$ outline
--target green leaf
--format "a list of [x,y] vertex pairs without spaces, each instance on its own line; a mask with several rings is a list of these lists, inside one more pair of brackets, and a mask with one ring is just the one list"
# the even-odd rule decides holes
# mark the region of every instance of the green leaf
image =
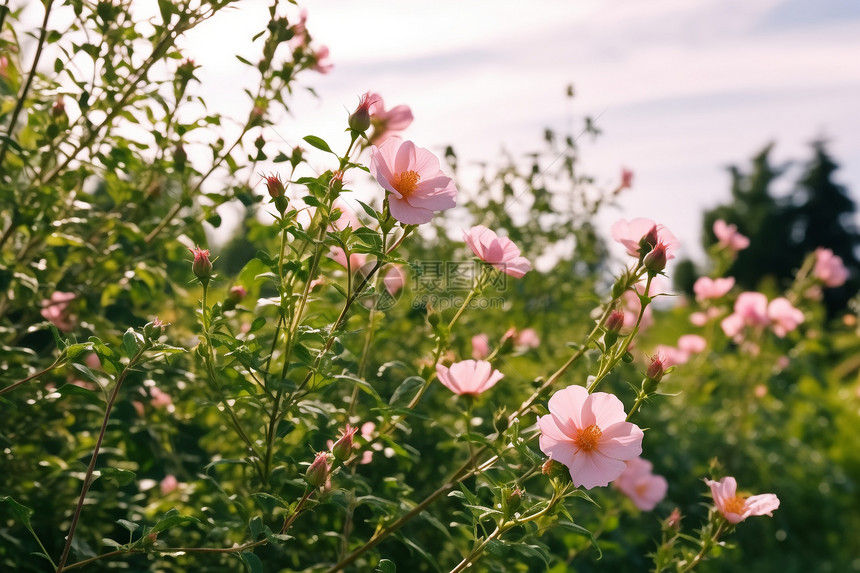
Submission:
[[248,331],[248,333],[252,333],[257,331],[261,329],[265,325],[266,321],[265,317],[259,316],[252,322],[251,326]]
[[560,520],[557,525],[569,528],[576,533],[588,537],[594,547],[598,553],[598,559],[602,558],[602,552],[593,535],[589,530],[570,521]]
[[129,521],[124,519],[119,519],[115,522],[133,534],[141,525]]
[[0,504],[7,504],[11,511],[13,518],[26,526],[29,530],[31,528],[30,521],[31,509],[22,505],[9,496],[0,497]]
[[341,379],[350,381],[356,384],[361,390],[375,398],[379,402],[383,401],[377,392],[369,383],[364,380],[351,376],[345,375],[338,375],[333,377],[335,379]]
[[136,475],[134,472],[118,468],[107,467],[102,469],[99,473],[102,479],[103,479],[109,483],[113,483],[119,486],[124,486],[129,484],[135,479]]
[[162,517],[148,533],[158,533],[178,525],[189,523],[200,523],[199,520],[191,516],[184,516],[179,514],[177,510],[174,508],[164,514]]
[[247,552],[243,552],[239,554],[239,555],[246,567],[246,570],[250,573],[263,573],[263,566],[262,562],[258,556],[253,553]]
[[322,139],[318,137],[312,135],[308,135],[303,138],[307,143],[316,148],[329,153],[334,153],[330,148],[328,144]]
[[395,407],[406,406],[416,396],[420,389],[426,383],[423,378],[416,376],[410,376],[401,383],[394,392],[389,401],[389,405]]
[[140,347],[140,343],[142,340],[139,342],[133,329],[129,328],[123,335],[123,348],[127,357],[131,358],[136,355]]
[[251,518],[249,522],[250,538],[254,540],[258,539],[263,532],[264,525],[261,516],[256,516]]
[[376,568],[373,572],[386,573],[396,573],[396,564],[388,559],[381,559],[378,563]]

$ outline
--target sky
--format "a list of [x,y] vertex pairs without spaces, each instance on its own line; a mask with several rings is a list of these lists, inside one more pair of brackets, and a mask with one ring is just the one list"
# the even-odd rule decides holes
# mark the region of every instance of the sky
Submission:
[[[841,168],[835,177],[860,200],[860,3],[856,0],[601,0],[508,0],[311,0],[299,3],[308,11],[308,28],[316,44],[330,47],[331,74],[305,74],[300,81],[320,97],[298,90],[292,100],[291,115],[281,119],[266,138],[294,146],[308,133],[327,138],[334,148],[345,147],[345,119],[365,90],[381,93],[387,105],[408,104],[416,119],[404,135],[418,145],[438,152],[453,144],[463,166],[497,159],[502,148],[518,155],[541,150],[544,128],[577,135],[585,115],[596,117],[602,136],[581,138],[582,168],[607,189],[615,187],[622,165],[635,171],[634,187],[621,196],[619,205],[600,214],[606,229],[616,218],[648,217],[668,226],[682,241],[682,255],[700,257],[701,212],[729,199],[728,165],[743,165],[769,142],[775,142],[773,161],[807,160],[811,141],[823,138]],[[250,37],[265,27],[268,1],[245,0],[239,8],[217,16],[189,36],[183,45],[200,66],[209,107],[229,113],[248,105],[239,87],[254,80],[233,55],[238,52],[254,57]],[[295,17],[298,11],[285,1],[280,9]],[[569,84],[575,85],[575,99],[564,97]],[[145,9],[155,1],[134,1]]]

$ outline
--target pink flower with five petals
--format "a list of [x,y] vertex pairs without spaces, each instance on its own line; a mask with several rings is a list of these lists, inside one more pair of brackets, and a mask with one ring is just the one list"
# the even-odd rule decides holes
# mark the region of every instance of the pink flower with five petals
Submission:
[[568,467],[575,486],[590,489],[597,486],[605,486],[623,473],[626,467],[625,462],[639,456],[642,451],[641,444],[644,434],[635,424],[627,422],[623,404],[613,395],[601,392],[590,393],[582,386],[572,385],[555,393],[548,402],[549,414],[539,418],[538,423],[541,433],[539,442],[541,450],[547,455]]
[[711,491],[716,507],[729,523],[736,524],[750,516],[767,515],[772,517],[772,512],[779,507],[780,501],[776,495],[771,493],[746,497],[736,494],[737,484],[734,477],[726,477],[718,482],[711,480],[705,480]]
[[441,171],[438,159],[428,150],[416,146],[412,141],[404,141],[396,137],[391,137],[378,147],[373,145],[371,152],[371,172],[381,186],[389,192],[388,198],[391,215],[403,224],[420,224],[428,222],[432,219],[433,213],[455,207],[457,190],[452,180]]
[[495,385],[504,375],[497,370],[493,369],[492,365],[486,361],[465,360],[446,367],[440,364],[436,368],[439,381],[456,394],[476,396]]
[[521,256],[519,248],[508,237],[500,237],[493,231],[482,225],[479,225],[471,228],[468,232],[464,231],[464,241],[478,258],[492,265],[497,269],[515,278],[522,278],[531,268],[531,264],[527,259]]

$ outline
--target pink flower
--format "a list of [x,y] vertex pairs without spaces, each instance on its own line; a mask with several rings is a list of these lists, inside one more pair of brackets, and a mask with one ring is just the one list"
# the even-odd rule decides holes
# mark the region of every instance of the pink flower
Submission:
[[354,230],[363,227],[355,212],[341,199],[336,199],[333,204],[334,209],[338,210],[340,213],[337,219],[330,222],[330,230],[341,231],[348,227]]
[[[373,438],[373,434],[375,430],[375,423],[371,422],[366,422],[361,426],[360,433],[362,438],[367,442],[371,442]],[[372,449],[367,449],[362,453],[362,457],[358,464],[363,465],[369,464],[372,461],[373,453]]]
[[153,386],[150,390],[151,401],[150,402],[153,407],[158,408],[165,408],[172,405],[172,401],[171,396],[167,393],[161,390],[157,387]]
[[312,54],[315,62],[312,67],[312,69],[322,74],[328,74],[334,67],[332,63],[328,61],[329,55],[329,48],[326,46],[321,46]]
[[370,142],[375,145],[380,145],[395,133],[406,129],[413,122],[413,115],[410,108],[405,105],[399,105],[389,110],[385,110],[383,98],[377,94],[370,94],[376,97],[375,103],[370,108],[373,131],[370,137]]
[[178,485],[178,481],[174,475],[168,474],[160,483],[160,490],[162,495],[166,495],[172,492],[177,489]]
[[488,357],[490,353],[489,344],[489,339],[487,335],[482,333],[472,337],[471,341],[472,345],[472,355],[475,360],[482,360]]
[[484,361],[467,360],[452,364],[449,368],[439,364],[436,368],[439,381],[456,394],[476,396],[495,385],[504,375],[500,372],[492,368],[491,363]]
[[644,434],[636,425],[625,421],[624,407],[620,400],[613,395],[601,392],[589,394],[584,387],[572,385],[555,393],[549,400],[548,407],[550,413],[537,419],[540,430],[540,448],[545,454],[567,466],[575,486],[588,489],[598,486],[605,486],[620,476],[626,468],[625,462],[639,456],[642,451],[641,444]]
[[658,503],[665,498],[668,487],[667,480],[662,476],[652,474],[652,463],[639,457],[626,461],[626,468],[614,483],[619,490],[631,499],[636,507],[643,511],[652,511]]
[[719,299],[729,292],[735,283],[735,279],[732,277],[711,279],[707,277],[700,277],[694,284],[693,288],[697,300],[702,301],[710,299]]
[[736,494],[737,483],[734,477],[726,477],[718,482],[706,479],[706,484],[710,487],[716,507],[729,523],[736,524],[750,516],[767,515],[772,517],[772,512],[778,508],[781,503],[775,494],[763,494],[746,497]]
[[642,247],[640,243],[644,240],[650,247],[649,251],[662,242],[665,246],[666,261],[675,258],[673,251],[677,250],[681,245],[672,232],[662,225],[658,225],[654,221],[644,218],[637,218],[630,221],[622,219],[612,225],[611,234],[613,239],[625,246],[629,255],[638,258],[642,255]]
[[389,192],[388,198],[391,215],[403,224],[421,224],[431,221],[434,212],[445,210],[455,206],[457,191],[452,179],[448,177],[440,170],[438,160],[430,151],[416,146],[410,141],[404,141],[396,137],[391,137],[378,147],[374,145],[371,150],[371,172],[382,187]]
[[689,354],[697,354],[703,352],[707,346],[706,340],[701,336],[693,334],[688,334],[686,335],[682,335],[678,340],[678,349]]
[[387,292],[392,296],[396,294],[401,290],[405,283],[405,276],[400,266],[401,265],[392,265],[383,278],[383,283]]
[[536,348],[540,346],[540,339],[536,331],[532,328],[526,328],[518,332],[515,338],[515,346],[523,348]]
[[831,249],[818,248],[815,251],[816,258],[813,272],[814,276],[828,287],[838,287],[843,285],[849,277],[849,272],[845,266],[843,261],[840,256],[835,255]]
[[632,182],[634,173],[630,169],[622,167],[621,172],[621,182],[619,185],[618,191],[632,187]]
[[527,259],[521,256],[519,248],[508,237],[500,237],[493,231],[482,225],[478,225],[471,228],[468,232],[464,231],[464,241],[478,258],[492,265],[497,269],[515,278],[522,278],[531,268],[531,264]]
[[717,219],[713,225],[713,231],[718,240],[720,246],[727,248],[735,252],[745,249],[749,247],[750,241],[747,237],[738,232],[736,224],[727,224],[723,219]]
[[804,320],[803,312],[796,308],[785,297],[779,297],[770,302],[767,309],[767,315],[771,322],[771,328],[778,337],[783,338],[790,332],[794,331]]
[[347,260],[345,252],[342,247],[336,247],[332,246],[327,256],[345,268],[347,268],[352,272],[354,272],[361,268],[367,261],[368,255],[363,253],[352,253],[349,257],[349,265],[347,265]]
[[41,312],[42,317],[49,321],[61,331],[69,331],[74,329],[76,325],[76,318],[70,314],[69,303],[76,298],[76,294],[69,292],[56,291],[51,294],[50,300],[43,300]]
[[304,45],[307,39],[307,29],[306,25],[307,21],[307,9],[301,9],[299,22],[293,25],[292,28],[293,35],[288,42],[288,44],[291,48],[295,49]]

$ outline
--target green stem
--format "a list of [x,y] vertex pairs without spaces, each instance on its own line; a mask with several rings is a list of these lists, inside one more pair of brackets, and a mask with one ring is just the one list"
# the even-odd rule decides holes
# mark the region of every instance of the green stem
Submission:
[[719,525],[713,535],[703,540],[701,549],[698,553],[679,573],[687,573],[699,565],[716,543],[723,531],[724,526],[727,522],[724,519]]
[[12,384],[4,388],[0,389],[0,395],[8,392],[25,383],[41,376],[66,363],[66,352],[64,349],[51,366],[46,368]]
[[65,545],[60,559],[56,568],[56,573],[61,573],[68,559],[73,539],[87,493],[92,483],[92,478],[97,460],[104,437],[112,409],[124,380],[143,355],[151,347],[151,341],[141,346],[137,353],[133,356],[118,378],[112,393],[108,400],[102,424],[92,456],[84,478],[82,488],[66,539]]

